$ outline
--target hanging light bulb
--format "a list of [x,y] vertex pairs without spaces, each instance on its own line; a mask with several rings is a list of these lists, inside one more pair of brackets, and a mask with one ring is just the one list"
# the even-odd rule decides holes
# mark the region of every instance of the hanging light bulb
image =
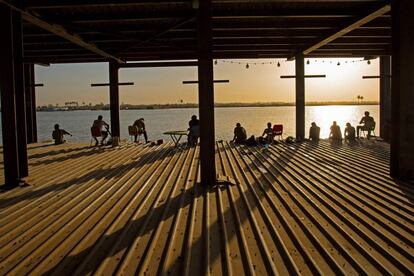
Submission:
[[306,63],[308,66],[310,63],[310,61],[308,59]]
[[216,61],[215,59],[214,64],[217,65],[218,63],[217,59]]
[[337,66],[340,66],[340,62],[339,63],[338,61]]
[[370,59],[369,61],[368,59],[367,64],[370,65],[371,63]]
[[249,64],[247,62],[246,67],[246,69],[249,69]]
[[278,61],[277,66],[278,67],[280,67],[280,63]]

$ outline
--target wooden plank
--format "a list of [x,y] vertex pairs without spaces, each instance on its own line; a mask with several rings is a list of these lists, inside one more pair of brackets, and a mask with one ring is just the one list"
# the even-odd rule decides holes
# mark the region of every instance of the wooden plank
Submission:
[[185,66],[183,67],[190,66],[196,66],[198,65],[198,61],[174,61],[168,62],[130,62],[124,63],[119,66],[121,68],[145,68],[150,67],[148,68],[167,67],[180,67]]
[[[110,86],[110,83],[93,83],[92,82],[91,87],[95,87]],[[120,82],[116,85],[121,86],[127,86],[134,85],[134,82]]]

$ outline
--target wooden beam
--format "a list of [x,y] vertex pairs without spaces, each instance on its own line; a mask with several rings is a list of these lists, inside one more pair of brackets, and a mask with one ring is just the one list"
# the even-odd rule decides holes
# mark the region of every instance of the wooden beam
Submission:
[[362,79],[379,79],[386,78],[390,78],[393,76],[389,75],[386,75],[382,76],[362,76]]
[[[228,83],[231,81],[227,80],[215,80],[212,82],[217,83]],[[197,84],[200,82],[196,81],[184,81],[181,83],[186,84]]]
[[119,63],[124,63],[124,61],[100,49],[95,45],[91,43],[85,41],[78,35],[69,33],[63,26],[56,24],[51,24],[33,15],[28,12],[21,9],[11,4],[5,0],[0,0],[0,2],[5,4],[14,10],[20,12],[23,19],[43,29],[61,37],[73,43],[78,45],[83,48],[87,49],[96,54],[104,57],[110,60],[113,60]]
[[[325,75],[306,75],[303,77],[308,78],[324,78],[327,76]],[[284,75],[280,76],[281,79],[285,79],[296,78],[296,76],[294,75]]]
[[173,62],[137,62],[120,64],[119,68],[144,68],[151,67],[149,68],[162,67],[177,67],[192,66],[196,66],[198,65],[198,61],[175,61],[177,62],[171,61]]
[[310,46],[306,47],[292,55],[287,60],[293,60],[298,53],[303,53],[305,56],[316,50],[336,39],[343,36],[348,33],[377,18],[383,15],[391,10],[391,6],[392,5],[388,4],[380,8],[359,19],[351,24],[344,27],[338,30],[319,41],[315,43]]
[[[112,84],[108,83],[93,83],[92,82],[91,87],[96,87],[109,86]],[[125,86],[134,85],[134,82],[120,82],[119,81],[118,86]]]

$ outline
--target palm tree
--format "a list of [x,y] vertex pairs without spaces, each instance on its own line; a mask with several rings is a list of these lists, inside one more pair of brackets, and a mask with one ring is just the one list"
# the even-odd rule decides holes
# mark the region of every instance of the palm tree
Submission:
[[360,96],[360,98],[361,104],[364,98],[363,96]]
[[357,95],[357,100],[359,104],[362,97],[361,95]]

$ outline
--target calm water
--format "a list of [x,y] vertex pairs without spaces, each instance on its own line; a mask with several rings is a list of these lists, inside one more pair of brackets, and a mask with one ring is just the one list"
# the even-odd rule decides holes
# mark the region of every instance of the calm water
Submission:
[[[290,136],[295,136],[295,107],[245,107],[237,108],[215,108],[216,128],[216,139],[232,140],[234,125],[239,122],[245,127],[248,135],[260,136],[268,121],[273,124],[280,123],[284,125],[284,137]],[[170,130],[186,130],[188,126],[188,122],[192,114],[198,114],[198,109],[164,109],[160,110],[121,110],[120,114],[121,126],[121,138],[128,138],[127,127],[136,119],[144,116],[150,140],[163,139],[169,140],[170,138],[161,133]],[[39,141],[51,140],[51,135],[54,123],[59,123],[61,127],[74,135],[68,138],[69,141],[90,141],[90,127],[93,121],[100,114],[104,115],[104,119],[110,124],[109,115],[109,111],[73,111],[71,112],[64,111],[60,112],[37,112],[38,134]],[[329,127],[335,119],[341,127],[342,132],[346,122],[350,122],[353,125],[357,125],[365,110],[369,111],[377,123],[376,135],[379,135],[379,106],[313,106],[311,107],[306,107],[306,127],[310,126],[311,121],[315,121],[321,128],[321,137],[326,138],[329,134]],[[0,127],[0,138],[2,133]]]

